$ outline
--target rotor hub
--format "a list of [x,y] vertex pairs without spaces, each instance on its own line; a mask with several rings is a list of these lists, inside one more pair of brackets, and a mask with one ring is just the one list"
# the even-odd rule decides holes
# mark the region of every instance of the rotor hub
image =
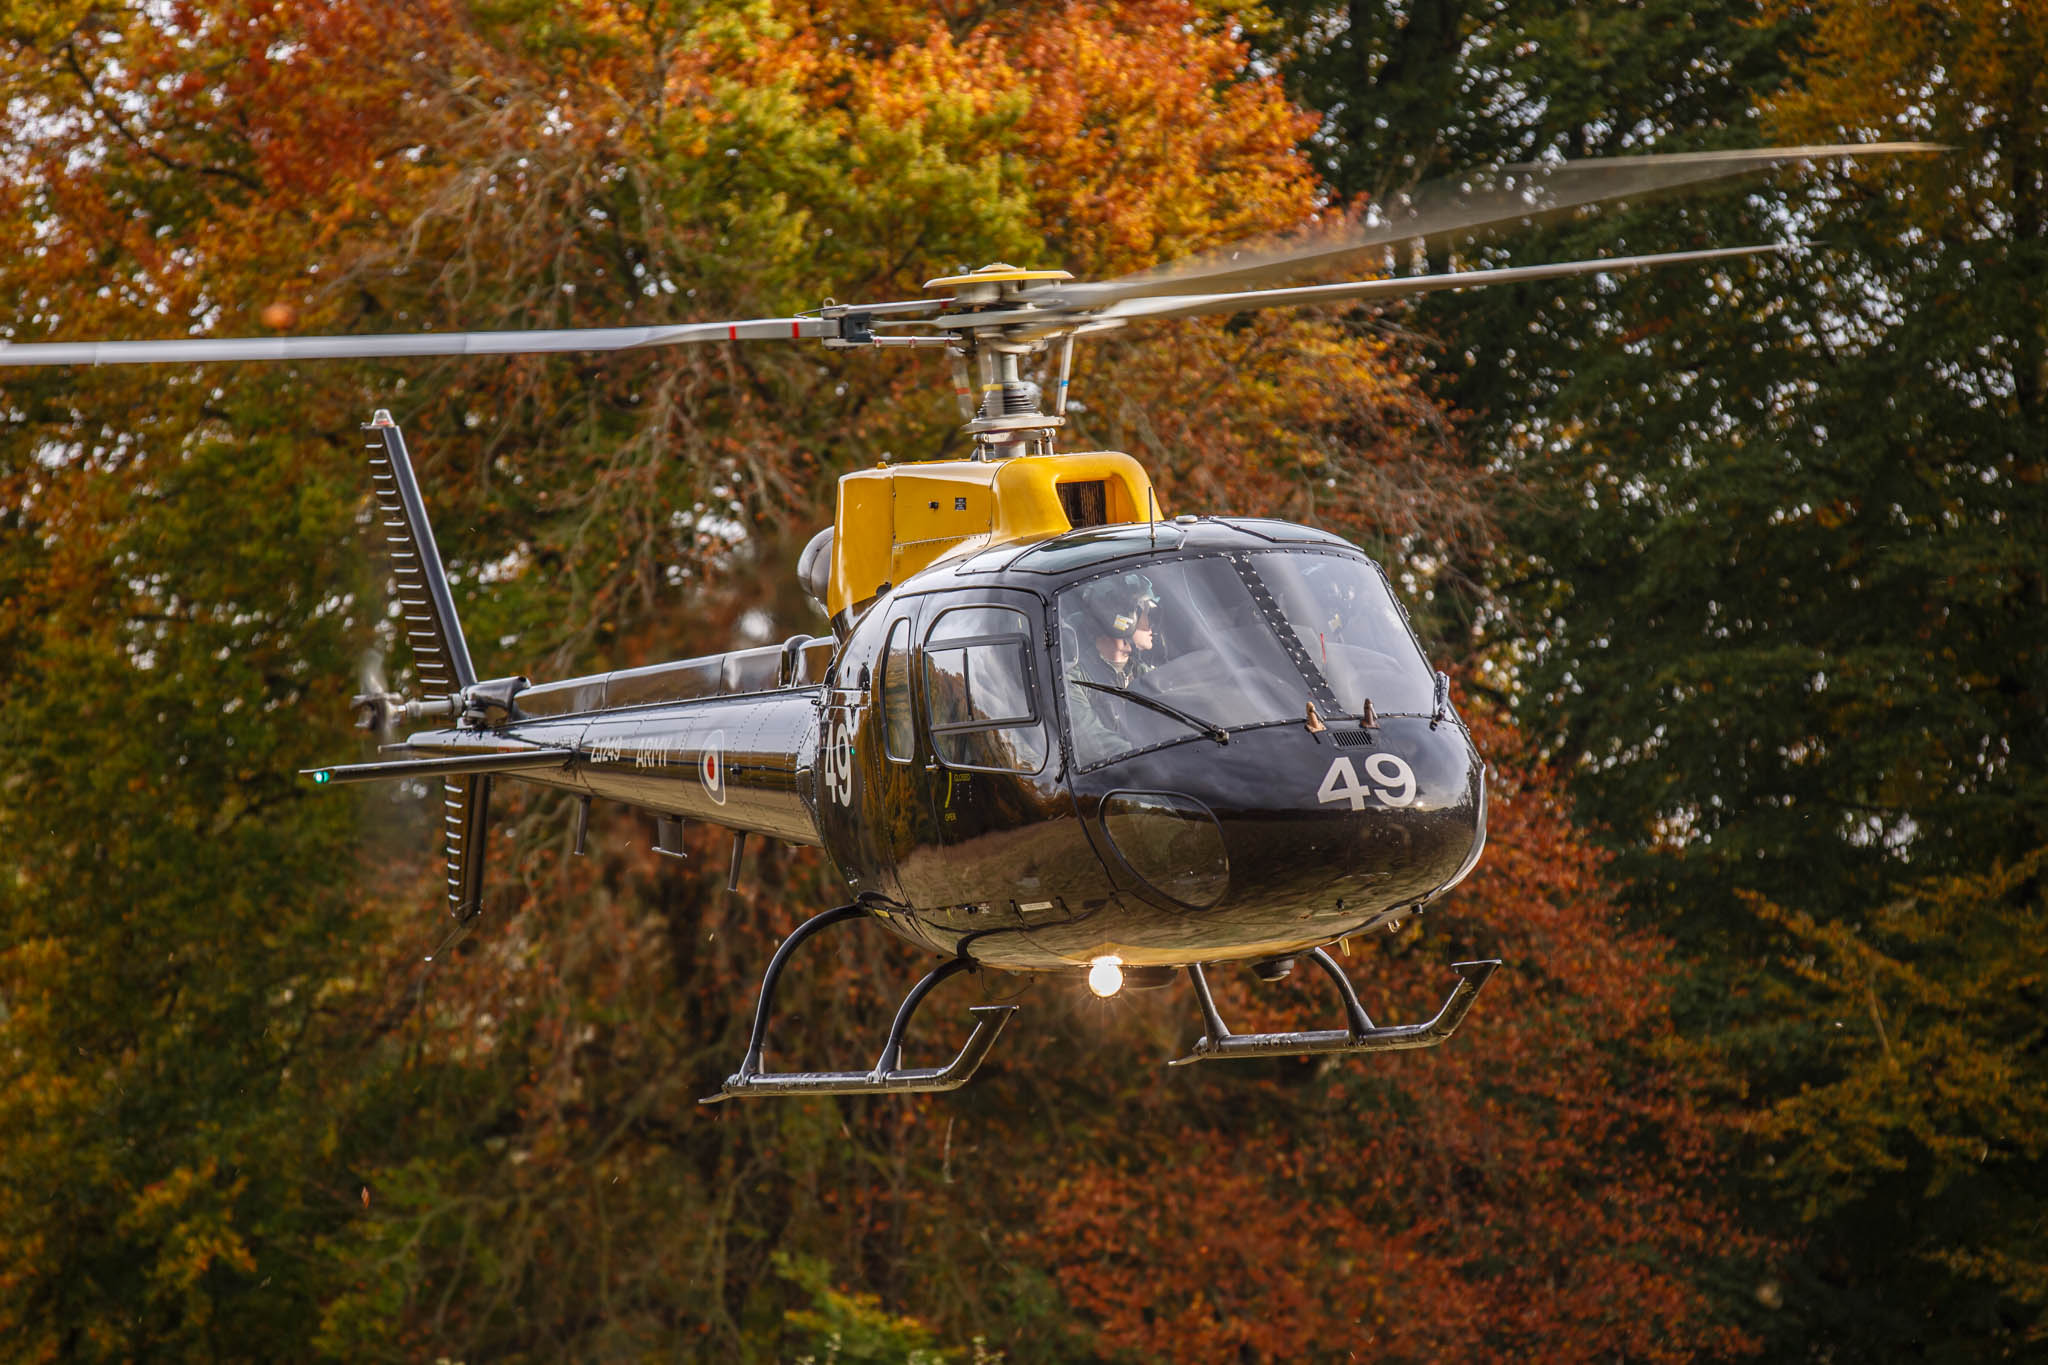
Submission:
[[950,290],[955,307],[968,308],[1015,303],[1022,297],[1024,286],[1036,281],[1068,281],[1074,277],[1064,270],[1033,270],[998,262],[961,275],[935,278],[926,282],[926,291]]

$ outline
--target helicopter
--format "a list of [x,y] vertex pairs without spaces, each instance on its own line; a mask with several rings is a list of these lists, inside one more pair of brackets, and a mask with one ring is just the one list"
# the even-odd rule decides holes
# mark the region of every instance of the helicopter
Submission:
[[[1426,186],[1362,222],[1101,282],[1001,263],[928,281],[924,298],[826,306],[787,317],[617,328],[364,336],[0,344],[0,366],[267,360],[622,350],[670,345],[807,339],[832,350],[935,349],[948,354],[968,456],[888,463],[839,478],[835,519],[803,549],[796,575],[830,622],[830,634],[573,678],[478,677],[400,425],[380,408],[365,427],[373,497],[418,690],[412,698],[376,686],[351,700],[361,726],[382,738],[418,726],[376,760],[307,770],[315,785],[398,779],[442,783],[447,907],[460,933],[481,913],[492,784],[515,779],[570,794],[579,855],[596,799],[652,812],[658,853],[681,858],[688,820],[732,831],[731,890],[750,838],[821,847],[848,897],[793,930],[765,967],[746,1053],[709,1104],[737,1097],[952,1091],[971,1079],[1018,1005],[976,1004],[968,1040],[943,1066],[905,1066],[906,1031],[929,994],[954,975],[984,969],[1081,979],[1099,996],[1189,979],[1205,1032],[1176,1064],[1258,1056],[1371,1053],[1438,1046],[1455,1034],[1499,960],[1451,963],[1456,982],[1433,1017],[1411,1024],[1376,1024],[1328,947],[1426,911],[1474,870],[1487,839],[1485,765],[1382,567],[1336,533],[1255,515],[1169,513],[1140,462],[1118,451],[1060,451],[1076,340],[1148,320],[1336,303],[1728,259],[1786,246],[1746,246],[1281,287],[1270,283],[1363,253],[1508,226],[1590,205],[1815,160],[1932,151],[1926,144],[1874,143],[1511,166],[1495,180]],[[799,947],[827,928],[870,920],[943,960],[904,994],[874,1065],[864,1070],[770,1071],[765,1055],[777,986]],[[1277,981],[1304,960],[1329,977],[1343,1015],[1340,1027],[1238,1034],[1220,1016],[1207,971],[1231,963]]]

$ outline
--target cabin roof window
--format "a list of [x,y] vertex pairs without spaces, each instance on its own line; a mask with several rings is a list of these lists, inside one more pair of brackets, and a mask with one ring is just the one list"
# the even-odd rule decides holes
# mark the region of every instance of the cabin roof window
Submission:
[[1185,537],[1180,527],[1168,522],[1148,523],[1140,522],[1114,524],[1072,531],[1030,547],[1009,563],[1011,569],[1048,574],[1070,571],[1094,563],[1177,548]]

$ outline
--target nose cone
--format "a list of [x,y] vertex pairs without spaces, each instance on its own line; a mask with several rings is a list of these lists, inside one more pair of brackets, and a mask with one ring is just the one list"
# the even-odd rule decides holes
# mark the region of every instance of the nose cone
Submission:
[[1426,718],[1388,717],[1374,730],[1334,730],[1316,738],[1297,728],[1246,737],[1264,742],[1256,760],[1249,745],[1245,755],[1268,775],[1225,823],[1231,853],[1252,883],[1241,881],[1232,903],[1242,910],[1293,910],[1336,923],[1423,901],[1459,877],[1484,840],[1484,777],[1478,756],[1463,729],[1445,722],[1432,730]]
[[1464,730],[1447,722],[1433,728],[1425,717],[1387,717],[1373,731],[1342,727],[1314,735],[1298,724],[1238,732],[1227,745],[1185,742],[1084,775],[1099,803],[1096,816],[1110,870],[1142,900],[1166,914],[1160,931],[1184,954],[1193,938],[1220,955],[1299,941],[1321,941],[1364,926],[1386,912],[1426,900],[1468,870],[1484,840],[1483,768]]

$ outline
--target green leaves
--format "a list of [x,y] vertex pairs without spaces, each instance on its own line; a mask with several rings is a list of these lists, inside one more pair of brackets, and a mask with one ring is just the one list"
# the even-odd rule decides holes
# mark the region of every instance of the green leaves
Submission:
[[10,1043],[0,1121],[0,1258],[64,1269],[47,1280],[10,1277],[0,1292],[0,1315],[23,1354],[49,1348],[81,1358],[123,1358],[145,1349],[233,1355],[258,1320],[307,1312],[305,1269],[294,1248],[322,1220],[305,1195],[307,1160],[323,1124],[321,1090],[345,1076],[357,1043],[335,1027],[332,977],[373,954],[347,892],[355,835],[349,801],[313,802],[290,776],[322,747],[347,743],[316,706],[333,701],[347,637],[332,551],[347,523],[331,484],[271,446],[202,441],[188,458],[171,451],[108,469],[11,465],[10,479],[41,484],[46,532],[7,536],[11,701],[5,712],[0,833],[13,851],[0,894],[0,982]]
[[[1684,955],[1680,1016],[1731,1105],[1751,1112],[1744,1222],[1788,1237],[1789,1292],[1724,1301],[1782,1353],[1825,1340],[1844,1355],[1887,1355],[1916,1340],[1963,1358],[1995,1357],[2040,1318],[2031,1227],[2043,1182],[2032,1139],[2029,994],[2006,988],[2031,895],[1977,880],[2035,857],[2048,804],[2048,678],[2037,624],[2048,601],[2042,447],[2043,102],[2032,92],[2044,31],[2009,5],[1691,7],[1644,3],[1593,12],[1536,4],[1413,15],[1405,8],[1282,7],[1299,89],[1331,113],[1320,154],[1344,189],[1385,191],[1422,174],[1538,155],[1928,136],[1957,144],[1954,155],[1858,168],[1818,166],[1727,194],[1604,214],[1466,254],[1521,261],[1799,237],[1821,245],[1788,257],[1432,302],[1419,320],[1443,341],[1435,392],[1469,417],[1465,434],[1512,482],[1491,609],[1505,622],[1485,649],[1552,753],[1575,766],[1579,815],[1605,833],[1636,921],[1672,933]],[[1971,1167],[1967,1133],[1990,1155]]]

